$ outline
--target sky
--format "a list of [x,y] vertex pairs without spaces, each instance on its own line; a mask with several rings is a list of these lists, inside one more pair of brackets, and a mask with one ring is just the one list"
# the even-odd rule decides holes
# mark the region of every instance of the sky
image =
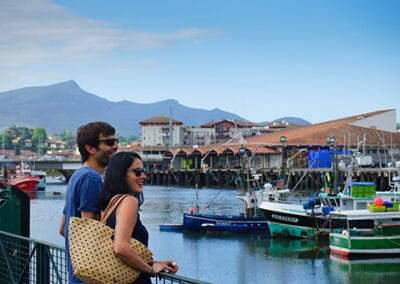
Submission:
[[125,100],[137,103],[150,103],[173,99],[188,107],[210,110],[216,108],[233,113],[253,122],[271,121],[286,116],[300,117],[314,123],[385,109],[396,109],[398,122],[400,106],[400,1],[396,0],[163,0],[156,1],[119,0],[0,0],[0,92],[31,86],[46,86],[73,79],[83,90],[114,102]]

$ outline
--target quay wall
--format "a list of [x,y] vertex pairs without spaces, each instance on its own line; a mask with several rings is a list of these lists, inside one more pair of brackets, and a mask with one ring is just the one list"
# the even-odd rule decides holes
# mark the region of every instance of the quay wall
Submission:
[[[268,169],[258,169],[255,173],[259,175],[259,180],[254,180],[250,172],[244,173],[240,167],[232,168],[222,168],[218,169],[212,168],[205,170],[199,168],[191,169],[177,169],[179,168],[168,169],[167,165],[161,168],[155,167],[150,163],[145,163],[147,179],[145,184],[163,186],[200,187],[236,189],[239,177],[242,176],[242,180],[248,180],[248,187],[253,188],[260,188],[266,183],[274,184],[285,175],[289,189],[304,190],[318,190],[331,186],[333,177],[332,168],[290,168],[283,174],[282,170],[278,168]],[[352,181],[363,181],[374,182],[378,191],[388,190],[390,186],[390,181],[395,174],[400,175],[398,168],[358,168],[353,171],[352,176]],[[74,170],[81,166],[80,161],[73,160],[67,161],[36,161],[33,168],[37,170],[55,170],[61,173],[68,181]],[[338,169],[336,183],[342,190],[348,174],[345,170]],[[17,162],[7,161],[8,168],[14,168]]]

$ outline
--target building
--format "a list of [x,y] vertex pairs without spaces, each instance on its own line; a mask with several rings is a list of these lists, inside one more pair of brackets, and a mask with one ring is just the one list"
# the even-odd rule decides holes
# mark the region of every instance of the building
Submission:
[[147,119],[140,122],[141,128],[141,145],[143,148],[152,147],[163,147],[167,148],[183,146],[184,147],[201,146],[225,142],[231,139],[239,137],[246,137],[255,136],[260,134],[259,128],[255,123],[230,120],[223,120],[216,122],[212,122],[198,126],[183,126],[183,123],[180,121],[161,116],[160,116]]
[[225,142],[233,138],[247,137],[259,135],[260,134],[259,129],[255,123],[239,121],[237,120],[223,120],[216,122],[210,122],[206,124],[199,126],[204,129],[213,129],[210,143],[202,145],[205,145]]
[[184,124],[180,121],[161,116],[157,116],[144,120],[139,123],[141,126],[141,147],[154,146],[173,147],[179,145],[181,140],[182,140],[183,134],[181,127]]
[[[230,141],[192,148],[179,146],[169,150],[166,154],[166,158],[171,159],[170,167],[175,168],[201,168],[205,165],[209,168],[222,168],[227,169],[237,167],[240,159],[240,150],[244,149],[251,162],[251,167],[256,170],[278,169],[281,165],[283,147],[289,161],[288,166],[295,168],[305,168],[309,167],[307,155],[312,151],[331,150],[333,146],[336,151],[350,151],[357,160],[362,162],[362,157],[369,157],[373,164],[363,166],[376,166],[383,167],[394,165],[400,158],[400,134],[396,128],[396,111],[391,109],[362,114],[316,124],[291,128],[279,128],[279,130],[268,133]],[[226,127],[221,133],[220,137],[226,139],[229,132]]]

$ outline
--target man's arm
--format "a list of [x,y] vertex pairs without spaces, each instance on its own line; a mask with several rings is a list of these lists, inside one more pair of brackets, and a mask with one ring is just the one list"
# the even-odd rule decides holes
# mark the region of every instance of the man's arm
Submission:
[[[82,211],[81,214],[81,218],[94,219],[99,220],[99,214],[92,212]],[[65,229],[64,231],[65,224],[65,215],[63,214],[61,218],[61,220],[59,230],[59,234],[63,236],[65,236]]]
[[65,219],[65,215],[63,214],[61,218],[61,220],[59,230],[59,234],[63,236],[64,236],[65,231],[64,233]]

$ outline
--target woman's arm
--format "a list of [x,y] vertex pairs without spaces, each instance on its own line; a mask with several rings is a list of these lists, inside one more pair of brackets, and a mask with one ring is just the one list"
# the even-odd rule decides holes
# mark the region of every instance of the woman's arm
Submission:
[[118,258],[122,260],[130,266],[136,269],[149,274],[156,273],[152,267],[144,261],[132,247],[130,243],[132,233],[135,227],[137,222],[138,208],[138,202],[136,198],[132,196],[129,196],[124,199],[118,207],[116,211],[116,220],[114,240],[114,250]]
[[151,264],[147,264],[132,247],[130,243],[132,233],[137,223],[138,209],[138,201],[135,197],[131,196],[124,199],[118,207],[116,213],[116,220],[114,240],[114,250],[118,258],[122,260],[130,266],[145,273],[151,274],[155,274],[165,270],[176,272],[178,267],[173,260],[163,261],[155,261]]

